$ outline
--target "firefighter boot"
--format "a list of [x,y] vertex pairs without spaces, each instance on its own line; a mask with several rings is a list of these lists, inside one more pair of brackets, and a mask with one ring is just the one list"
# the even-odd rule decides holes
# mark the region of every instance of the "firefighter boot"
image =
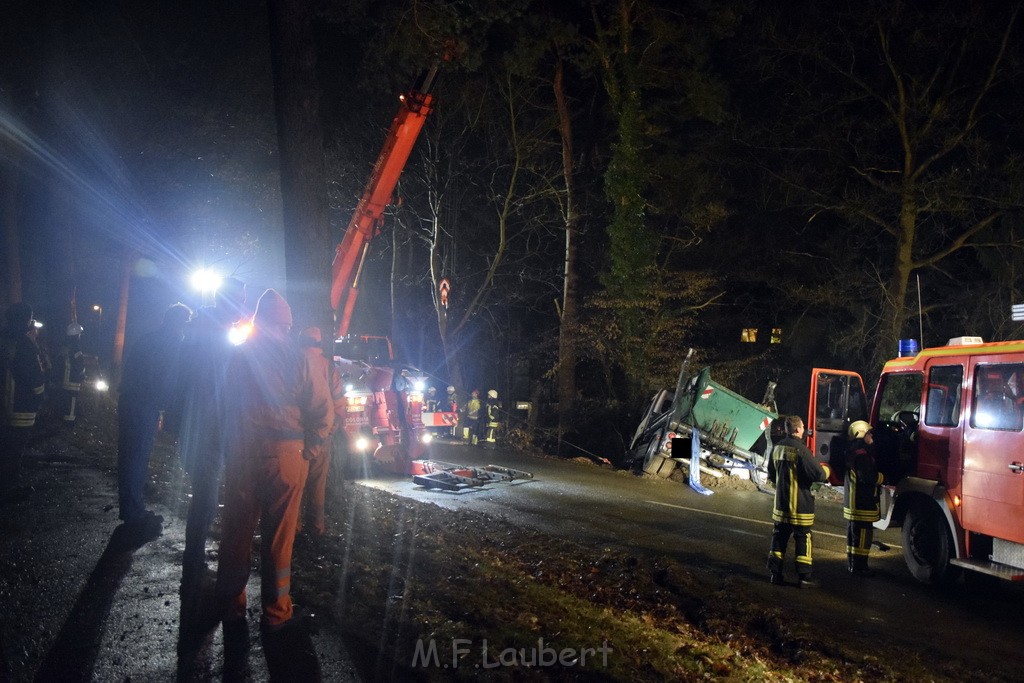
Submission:
[[799,576],[798,587],[802,589],[810,589],[819,588],[820,584],[812,579],[810,574],[804,574]]
[[849,572],[853,574],[865,576],[871,574],[871,571],[868,566],[868,558],[861,556],[851,556],[849,558]]

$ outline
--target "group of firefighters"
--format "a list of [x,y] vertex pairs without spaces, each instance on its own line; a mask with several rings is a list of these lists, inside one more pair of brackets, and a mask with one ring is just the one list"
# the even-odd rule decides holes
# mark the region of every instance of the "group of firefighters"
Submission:
[[844,482],[843,516],[847,521],[847,552],[849,573],[857,575],[870,574],[868,563],[873,534],[873,523],[880,519],[880,488],[884,478],[876,463],[872,428],[867,422],[858,420],[849,425],[847,434],[849,443],[844,456],[828,464],[819,462],[803,442],[805,430],[803,420],[797,415],[777,419],[772,426],[773,447],[768,460],[768,476],[775,486],[773,513],[773,530],[767,564],[772,585],[786,585],[783,573],[785,555],[790,537],[794,539],[795,564],[798,588],[814,588],[818,585],[812,578],[812,548],[811,533],[815,514],[814,497],[811,492],[811,485],[828,481],[834,469],[843,474]]
[[3,379],[0,395],[2,406],[0,413],[0,500],[17,495],[22,456],[48,393],[55,390],[58,400],[54,412],[62,425],[73,426],[80,409],[78,398],[85,375],[85,358],[79,341],[84,329],[75,319],[70,323],[53,362],[40,342],[39,335],[42,325],[34,319],[32,307],[19,301],[6,309],[3,328],[0,332],[0,373]]
[[437,398],[436,388],[431,387],[427,390],[422,409],[426,413],[446,412],[458,415],[458,423],[450,427],[450,435],[472,445],[495,447],[502,428],[502,408],[497,391],[493,389],[488,390],[485,397],[481,398],[479,389],[473,389],[468,400],[463,403],[455,387],[450,385],[447,389],[447,395],[443,401]]

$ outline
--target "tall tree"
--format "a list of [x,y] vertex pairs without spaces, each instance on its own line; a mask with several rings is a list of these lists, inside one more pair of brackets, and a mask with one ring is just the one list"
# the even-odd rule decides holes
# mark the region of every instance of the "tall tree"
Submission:
[[316,71],[316,52],[313,31],[313,3],[308,0],[269,0],[273,71],[281,166],[281,183],[285,236],[285,261],[289,296],[297,324],[315,324],[326,330],[333,328],[329,297],[330,269],[330,230],[327,215],[327,190],[320,110],[320,93]]
[[824,228],[819,234],[811,225],[804,242],[818,253],[844,254],[832,276],[845,281],[848,319],[861,327],[864,358],[876,366],[892,355],[897,338],[918,331],[907,324],[917,307],[909,295],[915,273],[957,279],[955,271],[971,261],[970,252],[1000,243],[1024,247],[1019,235],[1008,242],[994,230],[1008,213],[1020,209],[1022,169],[1014,144],[1022,128],[1004,113],[1018,105],[1022,50],[1018,23],[1019,3],[979,4],[943,3],[941,8],[902,2],[803,4],[798,12],[789,6],[767,25],[772,47],[761,71],[773,96],[774,142],[764,164],[784,186],[783,202],[803,207],[805,215]]
[[708,179],[716,130],[725,120],[725,92],[709,63],[711,49],[737,20],[728,5],[712,9],[697,3],[668,3],[655,0],[594,0],[590,3],[594,33],[590,48],[608,100],[611,125],[611,141],[603,183],[611,214],[608,226],[609,258],[603,278],[607,296],[596,300],[602,317],[612,314],[614,333],[603,342],[621,369],[621,378],[610,388],[621,397],[645,396],[649,383],[676,364],[673,360],[666,369],[660,351],[666,340],[657,341],[654,320],[689,316],[707,304],[709,279],[685,254],[726,217],[727,186]]

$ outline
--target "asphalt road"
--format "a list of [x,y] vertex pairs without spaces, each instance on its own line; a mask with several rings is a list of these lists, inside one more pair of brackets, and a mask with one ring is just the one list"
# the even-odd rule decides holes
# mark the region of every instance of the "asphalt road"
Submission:
[[1024,612],[1024,587],[1002,582],[980,588],[962,584],[946,590],[917,584],[904,565],[899,530],[878,531],[875,538],[891,546],[890,552],[872,552],[871,565],[877,572],[869,577],[851,576],[846,570],[846,538],[840,503],[819,499],[813,541],[816,577],[823,586],[816,591],[769,585],[764,567],[771,529],[771,496],[754,491],[722,489],[706,497],[675,481],[649,479],[578,462],[536,457],[504,450],[490,451],[459,444],[434,443],[432,459],[474,466],[494,464],[532,472],[535,478],[454,492],[418,487],[408,477],[360,480],[360,484],[455,510],[470,509],[520,525],[595,546],[670,556],[725,588],[725,595],[738,599],[762,601],[768,606],[785,605],[786,613],[816,630],[865,652],[893,653],[900,650],[925,662],[953,656],[983,677],[1019,680],[1018,660],[1024,641],[1021,617]]

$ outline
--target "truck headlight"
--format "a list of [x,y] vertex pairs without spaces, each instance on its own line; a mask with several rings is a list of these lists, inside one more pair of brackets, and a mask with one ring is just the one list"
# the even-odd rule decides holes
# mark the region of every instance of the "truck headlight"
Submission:
[[432,434],[428,432],[424,432],[420,437],[420,441],[424,444],[428,444],[432,442],[433,438]]
[[365,451],[369,449],[370,444],[370,440],[365,437],[358,437],[355,442],[355,446],[356,450],[361,451]]

